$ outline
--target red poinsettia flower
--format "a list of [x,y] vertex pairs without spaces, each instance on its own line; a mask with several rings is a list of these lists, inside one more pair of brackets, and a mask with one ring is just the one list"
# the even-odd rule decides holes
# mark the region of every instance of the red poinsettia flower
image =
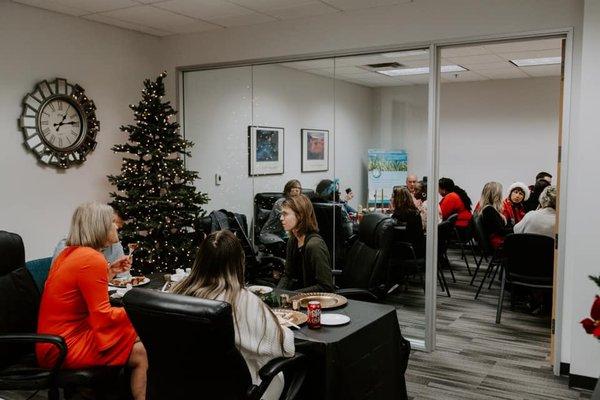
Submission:
[[592,306],[590,314],[591,318],[586,318],[580,322],[587,333],[591,334],[600,339],[600,296],[596,296],[596,298]]

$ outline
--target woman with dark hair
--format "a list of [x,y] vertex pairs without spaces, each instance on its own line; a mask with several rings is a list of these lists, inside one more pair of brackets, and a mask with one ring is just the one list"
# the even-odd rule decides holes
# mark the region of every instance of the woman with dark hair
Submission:
[[283,256],[285,252],[285,248],[288,236],[282,225],[280,220],[281,208],[283,201],[287,198],[298,195],[302,193],[302,187],[299,180],[294,179],[289,181],[284,185],[283,196],[275,202],[267,220],[261,229],[259,237],[259,241],[270,248],[268,249],[278,256]]
[[277,287],[302,292],[333,292],[334,288],[330,264],[330,255],[326,244],[318,233],[318,227],[313,207],[309,199],[302,194],[285,200],[282,205],[281,221],[285,230],[290,233],[291,237],[287,245],[285,271]]
[[[288,328],[280,326],[276,317],[264,303],[263,301],[244,287],[244,254],[241,244],[235,235],[227,229],[211,233],[200,245],[190,275],[175,285],[172,291],[179,294],[227,302],[232,305],[236,347],[239,349],[250,371],[253,383],[257,386],[261,381],[258,371],[269,361],[278,357],[291,357],[295,353],[293,333]],[[270,384],[263,399],[279,399],[284,386],[283,375],[279,374]]]
[[541,193],[543,192],[545,188],[552,184],[545,178],[541,178],[536,181],[535,185],[531,188],[530,193],[531,191],[529,198],[524,201],[524,205],[526,212],[532,211],[537,209],[539,205],[539,201]]
[[459,228],[467,228],[472,217],[471,208],[472,204],[471,200],[465,191],[454,183],[452,179],[446,178],[440,178],[439,181],[438,191],[442,198],[439,204],[442,217],[442,221],[448,219],[451,215],[455,214],[459,215],[454,225]]
[[424,250],[424,233],[423,226],[419,210],[414,204],[413,197],[408,188],[403,186],[395,188],[393,194],[392,201],[394,209],[392,216],[399,224],[406,226],[406,233],[407,237],[412,244],[418,256],[423,254]]

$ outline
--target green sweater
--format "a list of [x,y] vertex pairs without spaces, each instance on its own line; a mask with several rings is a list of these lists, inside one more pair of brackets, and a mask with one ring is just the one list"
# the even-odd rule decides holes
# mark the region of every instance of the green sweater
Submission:
[[316,233],[306,235],[304,245],[298,248],[298,240],[294,237],[289,239],[287,245],[285,271],[279,283],[278,287],[284,289],[302,292],[334,292],[333,280],[330,265],[330,257],[328,249],[322,238]]

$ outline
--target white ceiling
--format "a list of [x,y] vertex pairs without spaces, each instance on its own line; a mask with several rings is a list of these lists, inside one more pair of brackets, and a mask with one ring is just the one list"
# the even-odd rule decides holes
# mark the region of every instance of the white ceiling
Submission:
[[382,6],[396,6],[414,1],[412,0],[12,0],[13,2],[53,11],[144,33],[156,36],[164,36],[224,29],[245,25],[250,25],[299,18],[304,18],[331,13],[345,13],[357,10]]
[[[522,67],[517,67],[508,60],[561,56],[561,39],[542,39],[538,40],[517,41],[476,46],[456,47],[442,49],[441,54],[442,65],[457,64],[468,70],[456,73],[443,73],[441,77],[442,82],[457,82],[536,77],[549,76],[560,76],[561,69],[560,65],[553,65]],[[281,65],[314,74],[330,77],[371,87],[398,86],[427,83],[429,79],[429,74],[392,77],[364,69],[364,65],[379,63],[397,62],[409,68],[424,67],[429,66],[429,53],[405,56],[402,52],[362,56],[346,57],[342,58],[317,60],[287,63]]]

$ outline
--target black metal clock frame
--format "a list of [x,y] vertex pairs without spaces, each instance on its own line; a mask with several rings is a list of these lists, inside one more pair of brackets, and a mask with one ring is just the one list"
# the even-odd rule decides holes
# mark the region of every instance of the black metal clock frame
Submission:
[[[96,107],[93,101],[86,96],[83,88],[77,84],[73,85],[60,77],[51,82],[44,80],[37,84],[34,90],[25,96],[22,103],[22,112],[18,123],[24,137],[24,147],[33,152],[41,163],[61,169],[65,169],[84,162],[90,152],[94,150],[97,144],[96,137],[99,130],[99,122],[96,117]],[[57,148],[47,141],[40,131],[40,112],[48,102],[59,98],[63,99],[74,107],[82,119],[82,132],[76,143],[64,149]]]

